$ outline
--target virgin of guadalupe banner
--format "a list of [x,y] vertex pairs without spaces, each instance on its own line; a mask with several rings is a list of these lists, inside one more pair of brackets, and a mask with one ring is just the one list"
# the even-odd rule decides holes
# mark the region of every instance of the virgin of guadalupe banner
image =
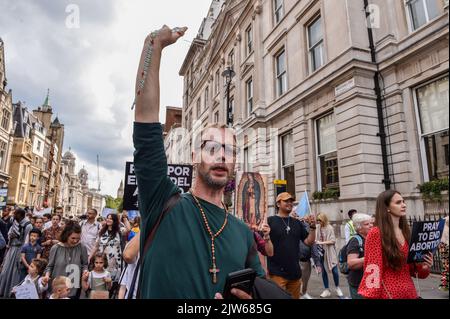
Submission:
[[237,189],[237,201],[236,206],[237,216],[250,226],[256,226],[259,228],[260,224],[266,220],[267,212],[267,177],[257,173],[243,173]]

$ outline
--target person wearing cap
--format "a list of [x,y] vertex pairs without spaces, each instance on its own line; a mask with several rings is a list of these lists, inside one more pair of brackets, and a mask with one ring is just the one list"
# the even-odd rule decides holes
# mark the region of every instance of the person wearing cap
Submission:
[[[278,214],[268,218],[268,223],[271,229],[271,238],[274,248],[274,255],[268,258],[268,266],[269,278],[292,295],[293,299],[299,299],[300,295],[301,277],[302,273],[299,263],[299,242],[302,241],[308,246],[314,245],[315,239],[315,231],[308,232],[302,221],[290,216],[293,206],[294,199],[291,194],[284,192],[277,195],[276,203]],[[309,216],[304,219],[310,226],[311,230],[316,229],[314,216]]]

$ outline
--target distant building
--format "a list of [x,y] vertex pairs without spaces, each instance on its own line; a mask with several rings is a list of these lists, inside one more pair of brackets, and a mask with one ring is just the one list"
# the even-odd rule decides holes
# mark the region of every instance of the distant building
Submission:
[[12,94],[11,89],[7,90],[6,68],[5,63],[4,43],[0,37],[0,187],[7,187],[10,179],[9,170],[12,151],[13,143],[13,137],[11,133],[13,128],[12,115],[13,111],[12,100]]
[[122,179],[119,187],[117,191],[117,198],[123,198],[124,194],[124,186],[123,181]]

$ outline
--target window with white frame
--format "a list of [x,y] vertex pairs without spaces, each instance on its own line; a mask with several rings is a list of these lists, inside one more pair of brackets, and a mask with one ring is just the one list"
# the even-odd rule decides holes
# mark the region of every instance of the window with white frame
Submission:
[[324,64],[324,46],[322,24],[322,20],[320,16],[314,20],[308,27],[308,45],[309,55],[310,71],[313,72],[319,68]]
[[280,136],[281,148],[281,169],[282,167],[281,173],[282,179],[287,180],[287,191],[294,196],[295,192],[295,177],[294,154],[293,135],[291,131],[291,133]]
[[275,59],[276,69],[276,91],[277,97],[278,97],[284,94],[287,90],[287,78],[286,57],[285,50],[283,49],[276,55]]
[[246,83],[246,88],[247,106],[247,115],[250,116],[253,111],[253,81],[251,77]]
[[244,172],[253,172],[254,170],[255,155],[254,152],[255,149],[252,144],[249,144],[248,146],[244,148]]
[[409,14],[411,23],[411,27],[413,31],[428,23],[430,21],[440,15],[442,9],[445,4],[442,0],[406,0],[406,4]]
[[420,126],[421,150],[425,181],[447,177],[449,173],[449,77],[447,76],[427,84],[416,89],[417,108]]
[[251,24],[247,29],[245,33],[246,35],[246,54],[247,56],[251,53],[253,52],[253,32]]
[[280,22],[280,21],[284,16],[284,11],[283,0],[273,0],[274,6],[274,19],[276,24]]
[[37,175],[35,174],[32,175],[32,180],[31,184],[34,185],[36,185],[37,179]]
[[335,189],[339,188],[339,177],[338,166],[335,120],[334,113],[331,113],[320,118],[316,121],[317,149],[318,184],[318,190],[323,191],[326,189]]

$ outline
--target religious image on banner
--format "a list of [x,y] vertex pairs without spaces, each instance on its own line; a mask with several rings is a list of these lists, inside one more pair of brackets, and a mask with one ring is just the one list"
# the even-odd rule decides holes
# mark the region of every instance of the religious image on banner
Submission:
[[257,226],[259,227],[262,222],[265,222],[267,213],[267,177],[257,173],[243,173],[237,189],[237,202],[236,204],[237,216],[250,226]]

